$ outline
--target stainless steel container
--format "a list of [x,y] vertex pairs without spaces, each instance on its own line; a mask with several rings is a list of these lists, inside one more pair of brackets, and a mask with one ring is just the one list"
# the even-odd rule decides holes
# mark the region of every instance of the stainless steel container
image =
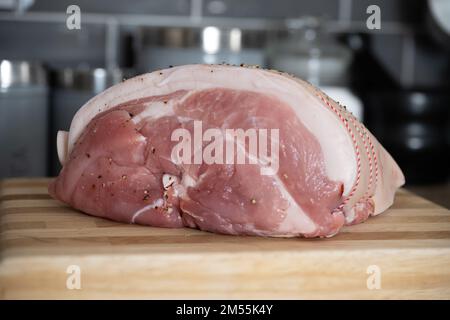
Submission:
[[138,70],[141,72],[146,72],[177,65],[201,63],[214,64],[224,62],[232,64],[253,64],[263,66],[265,62],[264,53],[262,49],[266,40],[267,32],[259,31],[242,30],[238,28],[221,28],[214,26],[209,26],[202,28],[159,28],[143,29],[141,33],[140,48],[138,56]]
[[48,137],[48,94],[47,79],[45,70],[41,65],[23,61],[16,61],[0,60],[0,177],[46,176],[47,171]]
[[131,77],[133,73],[124,71],[117,69],[112,71],[108,71],[104,69],[99,68],[95,69],[64,69],[51,72],[51,83],[52,87],[51,98],[51,130],[50,139],[51,143],[50,150],[51,157],[50,175],[57,175],[61,168],[57,155],[56,146],[56,135],[59,130],[63,130],[68,131],[73,117],[80,107],[82,107],[89,99],[113,85],[120,82],[125,78]]
[[352,51],[347,47],[342,45],[333,37],[328,34],[324,29],[323,22],[314,17],[303,17],[305,18],[291,19],[286,21],[288,32],[287,37],[279,39],[272,39],[268,46],[267,53],[269,67],[283,71],[287,71],[317,86],[329,96],[342,104],[361,121],[363,120],[363,109],[362,102],[359,98],[351,89],[349,83],[349,71],[353,55]]

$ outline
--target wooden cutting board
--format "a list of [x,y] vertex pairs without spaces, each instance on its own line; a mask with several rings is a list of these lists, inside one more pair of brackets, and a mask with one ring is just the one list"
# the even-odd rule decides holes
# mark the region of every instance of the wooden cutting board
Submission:
[[47,192],[48,179],[14,179],[2,181],[0,191],[1,254],[0,275],[0,297],[5,298],[158,298],[301,298],[435,298],[450,299],[450,211],[403,190],[399,191],[394,205],[389,211],[362,224],[345,228],[341,233],[330,239],[280,239],[227,236],[187,229],[168,229],[122,224],[85,215],[50,198]]

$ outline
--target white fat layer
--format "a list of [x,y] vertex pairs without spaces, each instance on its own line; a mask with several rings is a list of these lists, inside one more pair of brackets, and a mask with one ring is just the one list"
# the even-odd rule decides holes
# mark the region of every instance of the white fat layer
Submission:
[[137,124],[143,120],[149,118],[156,119],[160,118],[164,116],[169,116],[174,115],[174,104],[173,100],[165,103],[161,101],[157,101],[151,102],[145,106],[145,108],[143,111],[132,118],[133,123]]
[[192,187],[196,186],[197,182],[196,181],[193,177],[186,173],[184,175],[183,173],[181,184],[187,189],[188,187]]
[[68,138],[69,132],[65,131],[58,131],[57,136],[57,150],[58,158],[62,166],[65,162],[68,156],[68,149],[67,151],[68,143]]
[[156,209],[154,208],[160,207],[164,204],[164,200],[160,198],[158,199],[157,199],[153,202],[150,204],[145,206],[134,213],[131,220],[131,223],[135,223],[135,220],[143,213],[151,209]]
[[354,207],[350,208],[346,213],[345,218],[347,224],[349,224],[354,221],[356,217],[355,208]]
[[78,111],[73,120],[70,130],[67,148],[69,152],[89,121],[97,114],[124,102],[144,97],[169,94],[179,90],[201,90],[213,88],[222,88],[253,91],[274,96],[290,106],[307,129],[318,139],[323,153],[326,170],[328,177],[333,180],[343,182],[344,186],[344,196],[349,193],[355,181],[356,171],[356,158],[351,139],[344,126],[337,120],[337,116],[325,106],[305,82],[269,71],[217,65],[187,65],[147,74],[130,79],[107,90],[90,100]]
[[173,184],[178,182],[178,178],[176,176],[169,174],[163,174],[162,178],[163,188],[166,190],[168,190]]
[[376,151],[380,168],[382,168],[379,173],[378,182],[373,198],[375,209],[373,216],[381,213],[394,203],[395,190],[405,183],[405,178],[402,172],[398,166],[387,151],[379,144],[374,136],[368,133],[372,140],[377,143],[378,147]]

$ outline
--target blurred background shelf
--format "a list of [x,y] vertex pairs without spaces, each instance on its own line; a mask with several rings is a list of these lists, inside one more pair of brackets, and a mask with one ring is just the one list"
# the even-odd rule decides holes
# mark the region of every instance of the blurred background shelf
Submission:
[[[447,185],[450,173],[450,29],[450,1],[427,0],[299,0],[249,0],[245,1],[231,0],[133,0],[122,2],[80,0],[76,2],[81,11],[81,29],[69,30],[66,25],[67,9],[73,1],[27,0],[0,0],[0,122],[0,143],[12,145],[0,153],[1,177],[55,175],[59,169],[55,156],[54,142],[56,129],[68,129],[70,119],[81,105],[104,88],[137,74],[174,65],[190,63],[208,63],[257,64],[263,67],[283,69],[308,80],[348,107],[376,136],[400,164],[405,173],[409,185]],[[370,30],[366,25],[368,5],[378,5],[381,13],[381,29]],[[45,80],[27,79],[27,71],[33,69],[45,73]],[[48,164],[37,171],[26,168],[31,161]],[[45,120],[37,121],[26,108],[45,116]],[[21,128],[34,128],[27,134],[19,134]],[[33,130],[47,133],[36,134]]]

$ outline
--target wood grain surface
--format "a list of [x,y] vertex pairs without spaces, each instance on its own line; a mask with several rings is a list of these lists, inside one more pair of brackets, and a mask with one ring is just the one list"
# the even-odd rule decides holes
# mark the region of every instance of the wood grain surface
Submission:
[[[33,298],[79,299],[84,298],[185,298],[204,299],[208,298],[289,299],[331,298],[370,299],[392,298],[399,299],[450,299],[450,211],[404,190],[398,192],[394,206],[386,212],[359,225],[344,228],[341,233],[330,239],[287,239],[225,236],[189,229],[168,229],[122,224],[86,215],[50,198],[47,192],[48,179],[9,179],[0,183],[0,297],[4,299]],[[67,270],[73,265],[79,267],[81,289],[69,289],[66,281],[74,275]]]

